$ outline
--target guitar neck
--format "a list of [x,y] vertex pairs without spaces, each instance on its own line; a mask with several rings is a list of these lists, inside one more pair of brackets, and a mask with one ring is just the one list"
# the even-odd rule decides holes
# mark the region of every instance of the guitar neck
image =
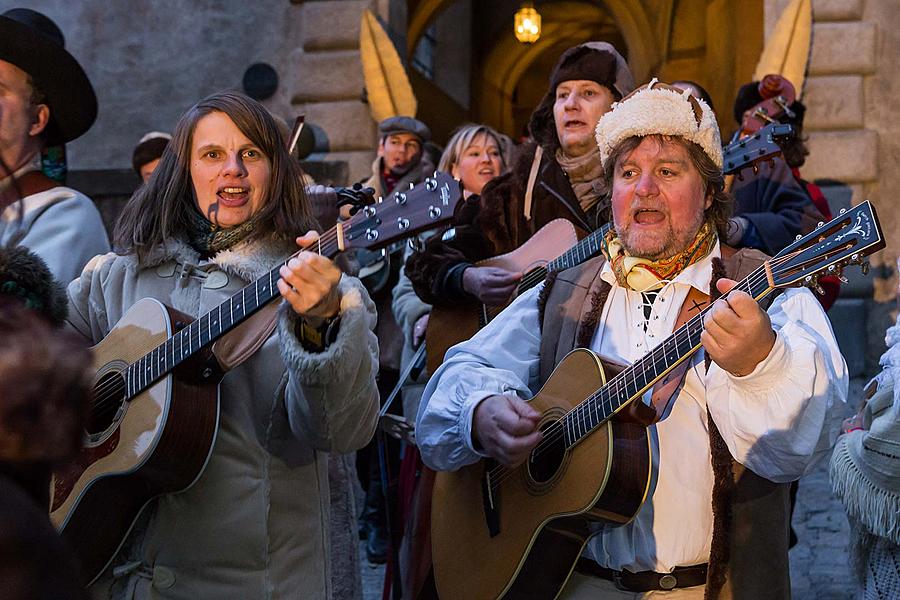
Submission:
[[[703,317],[711,308],[711,303],[646,355],[624,370],[574,408],[562,419],[566,445],[572,447],[633,400],[637,399],[674,368],[694,354],[701,344],[700,337],[703,330]],[[770,284],[766,263],[755,270],[747,277],[736,285],[734,289],[746,292],[757,301],[765,297],[774,289]]]
[[[127,397],[131,398],[145,389],[203,348],[231,330],[274,299],[281,296],[276,283],[280,277],[279,269],[300,252],[298,251],[266,274],[250,283],[218,306],[189,324],[126,368]],[[330,258],[335,256],[343,245],[343,234],[342,223],[322,234],[317,245],[308,248]]]
[[589,234],[545,266],[535,270],[535,273],[530,273],[524,278],[517,288],[518,295],[534,287],[544,281],[549,272],[565,270],[576,266],[597,255],[601,250],[603,237],[609,226],[607,225]]
[[568,269],[578,265],[595,256],[601,251],[602,243],[603,238],[609,227],[608,225],[592,232],[564,253],[549,263],[547,267],[548,271],[558,271]]

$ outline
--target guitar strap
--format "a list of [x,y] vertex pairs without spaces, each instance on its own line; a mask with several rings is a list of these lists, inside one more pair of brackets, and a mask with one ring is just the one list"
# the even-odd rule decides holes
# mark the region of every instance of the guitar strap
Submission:
[[217,340],[212,347],[212,352],[222,369],[227,372],[250,358],[265,342],[275,329],[277,324],[279,301],[270,303],[252,315],[244,322]]
[[[664,415],[669,404],[677,395],[682,386],[692,361],[688,359],[683,361],[667,373],[665,377],[655,384],[651,396],[651,403],[656,413],[656,419],[652,422],[658,422]],[[676,331],[698,312],[703,310],[710,301],[710,297],[692,286],[682,305],[673,331]],[[724,254],[724,244],[722,248]]]
[[[654,422],[659,421],[664,415],[669,404],[675,397],[682,386],[692,360],[684,360],[654,386],[651,396],[651,403],[656,412],[656,418]],[[710,296],[693,287],[692,286],[682,305],[673,331],[677,331],[681,327],[691,318],[704,309],[710,301]],[[734,265],[730,259],[735,255],[736,249],[721,243],[720,250],[722,259],[728,270],[727,275],[731,278],[740,279],[748,273],[734,272],[732,271],[742,271],[743,264]]]
[[543,151],[542,146],[538,145],[536,150],[527,182],[524,199],[524,215],[527,221],[531,221],[532,215],[533,191],[541,162]]

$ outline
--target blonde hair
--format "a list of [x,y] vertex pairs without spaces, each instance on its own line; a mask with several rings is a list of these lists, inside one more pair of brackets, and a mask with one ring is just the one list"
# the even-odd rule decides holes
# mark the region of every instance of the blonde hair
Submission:
[[438,164],[438,171],[450,173],[453,166],[458,164],[460,157],[479,135],[484,134],[493,138],[500,153],[501,172],[506,170],[506,148],[499,133],[489,126],[478,124],[466,124],[456,129],[447,144]]

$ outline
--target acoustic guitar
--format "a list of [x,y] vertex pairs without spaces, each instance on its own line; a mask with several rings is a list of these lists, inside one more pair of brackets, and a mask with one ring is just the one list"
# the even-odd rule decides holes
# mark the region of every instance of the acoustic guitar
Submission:
[[[281,296],[276,285],[280,265],[195,321],[149,297],[136,303],[94,349],[96,372],[90,413],[82,450],[74,461],[56,471],[51,482],[51,519],[78,556],[85,584],[90,584],[101,574],[117,552],[141,510],[156,496],[185,489],[199,478],[211,452],[216,433],[219,407],[217,385],[223,373],[210,351],[211,344]],[[339,223],[321,236],[318,251],[329,257],[349,248],[376,248],[450,221],[462,196],[459,183],[447,174],[438,172],[415,188],[393,194],[380,203],[364,207],[344,223]]]
[[[636,363],[616,373],[606,373],[599,357],[587,349],[575,349],[560,363],[530,404],[542,414],[539,426],[544,436],[523,465],[511,470],[486,459],[454,472],[438,472],[432,500],[432,545],[435,580],[440,598],[448,600],[511,598],[551,599],[559,595],[590,535],[589,524],[596,521],[615,526],[631,521],[646,498],[650,482],[651,464],[648,429],[626,416],[637,413],[644,393],[699,349],[706,307]],[[863,257],[885,246],[873,206],[864,202],[790,245],[735,286],[759,301],[780,287],[816,285],[820,274],[839,274],[846,264],[862,264]]]
[[[557,219],[545,225],[520,247],[509,253],[477,262],[476,267],[491,266],[525,274],[514,292],[513,298],[544,281],[549,272],[571,268],[599,253],[605,229],[601,228],[578,241],[574,227],[566,219]],[[434,373],[443,361],[446,351],[452,346],[468,339],[500,313],[505,306],[489,306],[482,303],[473,303],[435,305],[432,309],[426,334],[427,362],[429,373]],[[794,135],[792,126],[777,123],[762,128],[752,134],[727,146],[723,151],[724,175],[740,174],[742,170],[755,167],[759,162],[770,160],[782,152],[779,144]]]

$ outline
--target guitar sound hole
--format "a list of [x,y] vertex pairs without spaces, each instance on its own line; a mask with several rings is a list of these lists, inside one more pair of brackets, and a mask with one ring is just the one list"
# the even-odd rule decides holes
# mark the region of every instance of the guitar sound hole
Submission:
[[555,476],[563,462],[566,453],[565,438],[560,430],[558,421],[551,421],[543,424],[540,429],[544,434],[544,440],[532,451],[527,463],[529,473],[536,483],[547,483]]
[[89,434],[96,434],[107,430],[113,423],[123,403],[126,393],[125,379],[120,372],[113,371],[103,375],[94,386],[92,397],[92,403],[87,421],[86,429]]

